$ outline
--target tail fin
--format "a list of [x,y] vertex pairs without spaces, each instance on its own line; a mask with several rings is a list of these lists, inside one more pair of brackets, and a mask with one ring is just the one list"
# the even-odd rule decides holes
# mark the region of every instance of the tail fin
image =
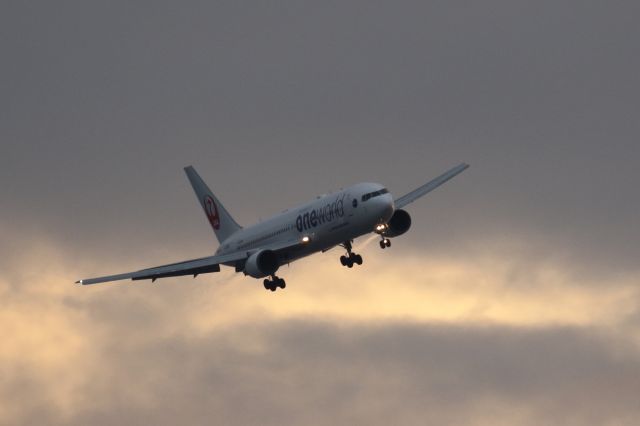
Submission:
[[189,166],[184,168],[188,178],[219,242],[221,243],[241,228],[224,207],[217,198],[211,191],[192,166]]

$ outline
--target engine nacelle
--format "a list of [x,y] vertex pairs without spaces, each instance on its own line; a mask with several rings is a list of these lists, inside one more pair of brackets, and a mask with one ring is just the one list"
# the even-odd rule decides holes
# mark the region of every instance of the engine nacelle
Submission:
[[246,261],[244,269],[245,274],[255,278],[262,278],[274,274],[280,266],[276,253],[270,250],[261,250],[252,254]]
[[387,227],[383,233],[384,236],[389,237],[395,237],[401,235],[405,233],[410,229],[411,225],[411,217],[407,211],[401,209],[397,209],[394,213],[391,218],[387,224]]

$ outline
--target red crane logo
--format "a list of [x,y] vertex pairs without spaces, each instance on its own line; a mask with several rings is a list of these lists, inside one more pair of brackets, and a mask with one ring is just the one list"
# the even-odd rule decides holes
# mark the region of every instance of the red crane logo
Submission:
[[207,194],[204,199],[204,206],[205,212],[212,227],[217,231],[220,227],[220,221],[218,213],[217,207],[212,197]]

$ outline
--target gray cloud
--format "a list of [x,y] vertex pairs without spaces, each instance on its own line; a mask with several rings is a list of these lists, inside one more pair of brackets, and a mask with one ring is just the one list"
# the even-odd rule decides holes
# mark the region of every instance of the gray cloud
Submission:
[[116,333],[100,347],[102,368],[92,372],[78,393],[89,396],[64,423],[73,424],[153,423],[158,424],[208,424],[212,421],[228,424],[344,424],[351,423],[384,424],[422,424],[426,421],[441,424],[633,424],[639,413],[635,396],[640,389],[637,351],[625,344],[582,329],[514,329],[501,327],[445,326],[405,323],[374,326],[340,325],[311,321],[292,320],[284,322],[249,323],[199,337],[174,336],[141,344],[120,342]]
[[276,8],[255,4],[251,7],[231,2],[191,3],[179,8],[165,2],[102,5],[77,2],[32,5],[10,4],[2,15],[4,52],[2,135],[2,221],[67,237],[81,253],[104,254],[124,245],[130,255],[154,245],[197,244],[196,256],[209,247],[195,203],[180,168],[193,162],[244,224],[321,193],[355,181],[379,180],[399,195],[460,160],[475,167],[440,193],[415,206],[417,231],[406,239],[413,246],[429,236],[436,251],[459,249],[462,243],[500,236],[532,242],[542,252],[567,255],[593,270],[634,269],[639,237],[636,226],[639,128],[633,116],[639,98],[636,12],[635,2],[492,2],[476,5],[444,3],[288,3]]

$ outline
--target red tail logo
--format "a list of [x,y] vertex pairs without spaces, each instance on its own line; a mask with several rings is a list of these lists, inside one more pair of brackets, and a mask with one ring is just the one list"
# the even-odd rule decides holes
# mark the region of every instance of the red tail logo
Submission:
[[220,221],[218,213],[217,207],[212,197],[207,194],[204,198],[204,206],[205,212],[212,227],[217,231],[220,227]]

